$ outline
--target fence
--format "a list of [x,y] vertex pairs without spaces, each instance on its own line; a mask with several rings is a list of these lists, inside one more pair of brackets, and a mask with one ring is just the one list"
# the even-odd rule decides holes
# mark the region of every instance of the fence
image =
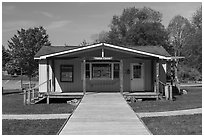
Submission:
[[49,86],[48,91],[50,91],[51,87],[51,80],[48,80],[32,88],[28,89],[24,89],[24,105],[28,105],[27,104],[29,105],[36,102],[34,101],[36,100],[40,97],[39,90],[38,90],[40,86],[41,86],[47,83]]

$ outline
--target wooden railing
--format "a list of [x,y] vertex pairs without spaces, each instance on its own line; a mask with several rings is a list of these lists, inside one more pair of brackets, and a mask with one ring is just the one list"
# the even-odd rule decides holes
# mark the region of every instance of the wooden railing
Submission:
[[162,92],[165,96],[166,100],[172,100],[173,99],[172,90],[172,85],[164,83],[161,81],[158,82],[162,85]]
[[47,83],[49,86],[48,90],[49,90],[50,93],[51,85],[51,80],[52,79],[48,80],[32,88],[26,90],[25,88],[24,93],[24,105],[31,105],[29,104],[34,103],[35,99],[38,98],[39,98],[40,94],[39,95],[39,90],[36,90],[40,88],[39,87]]

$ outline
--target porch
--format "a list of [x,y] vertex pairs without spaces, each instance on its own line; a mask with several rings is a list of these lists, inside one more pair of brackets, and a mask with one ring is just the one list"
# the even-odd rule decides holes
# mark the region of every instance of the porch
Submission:
[[[39,93],[45,95],[49,104],[49,98],[68,98],[71,96],[76,97],[85,95],[91,91],[94,92],[118,92],[126,96],[134,96],[138,98],[154,98],[158,99],[159,94],[161,93],[164,85],[160,83],[166,83],[166,60],[170,59],[169,55],[162,47],[156,46],[146,46],[124,47],[103,43],[98,43],[100,44],[91,45],[84,47],[63,47],[65,46],[57,47],[52,46],[50,47],[43,47],[34,58],[39,60],[39,83],[45,82],[44,85],[39,87]],[[152,92],[145,92],[150,91]]]

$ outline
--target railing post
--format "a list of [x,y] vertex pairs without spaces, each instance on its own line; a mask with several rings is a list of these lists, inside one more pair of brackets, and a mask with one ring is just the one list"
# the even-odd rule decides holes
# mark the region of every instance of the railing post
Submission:
[[169,99],[172,100],[173,100],[172,89],[172,85],[170,85],[169,90]]
[[31,102],[31,92],[32,91],[28,90],[28,100],[27,104],[29,104],[30,106]]
[[25,94],[27,94],[26,90],[22,91],[24,92],[24,105],[27,105],[27,95]]
[[32,97],[33,101],[35,97],[35,93],[33,88],[32,90]]
[[86,92],[86,60],[84,58],[83,63],[83,93],[85,96]]
[[49,104],[49,93],[47,96],[47,104]]
[[119,68],[120,72],[120,93],[123,94],[123,60],[121,58],[120,63],[120,70]]

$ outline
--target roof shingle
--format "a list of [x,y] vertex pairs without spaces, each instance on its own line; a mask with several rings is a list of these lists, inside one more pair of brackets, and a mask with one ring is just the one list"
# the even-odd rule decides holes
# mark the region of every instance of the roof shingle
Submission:
[[[38,58],[42,56],[51,54],[56,53],[62,52],[63,51],[67,51],[73,49],[81,48],[81,46],[43,46],[37,53],[35,56],[35,58]],[[154,54],[163,56],[168,57],[172,56],[161,46],[132,46],[128,47],[125,48],[128,48],[136,50],[145,52]]]

